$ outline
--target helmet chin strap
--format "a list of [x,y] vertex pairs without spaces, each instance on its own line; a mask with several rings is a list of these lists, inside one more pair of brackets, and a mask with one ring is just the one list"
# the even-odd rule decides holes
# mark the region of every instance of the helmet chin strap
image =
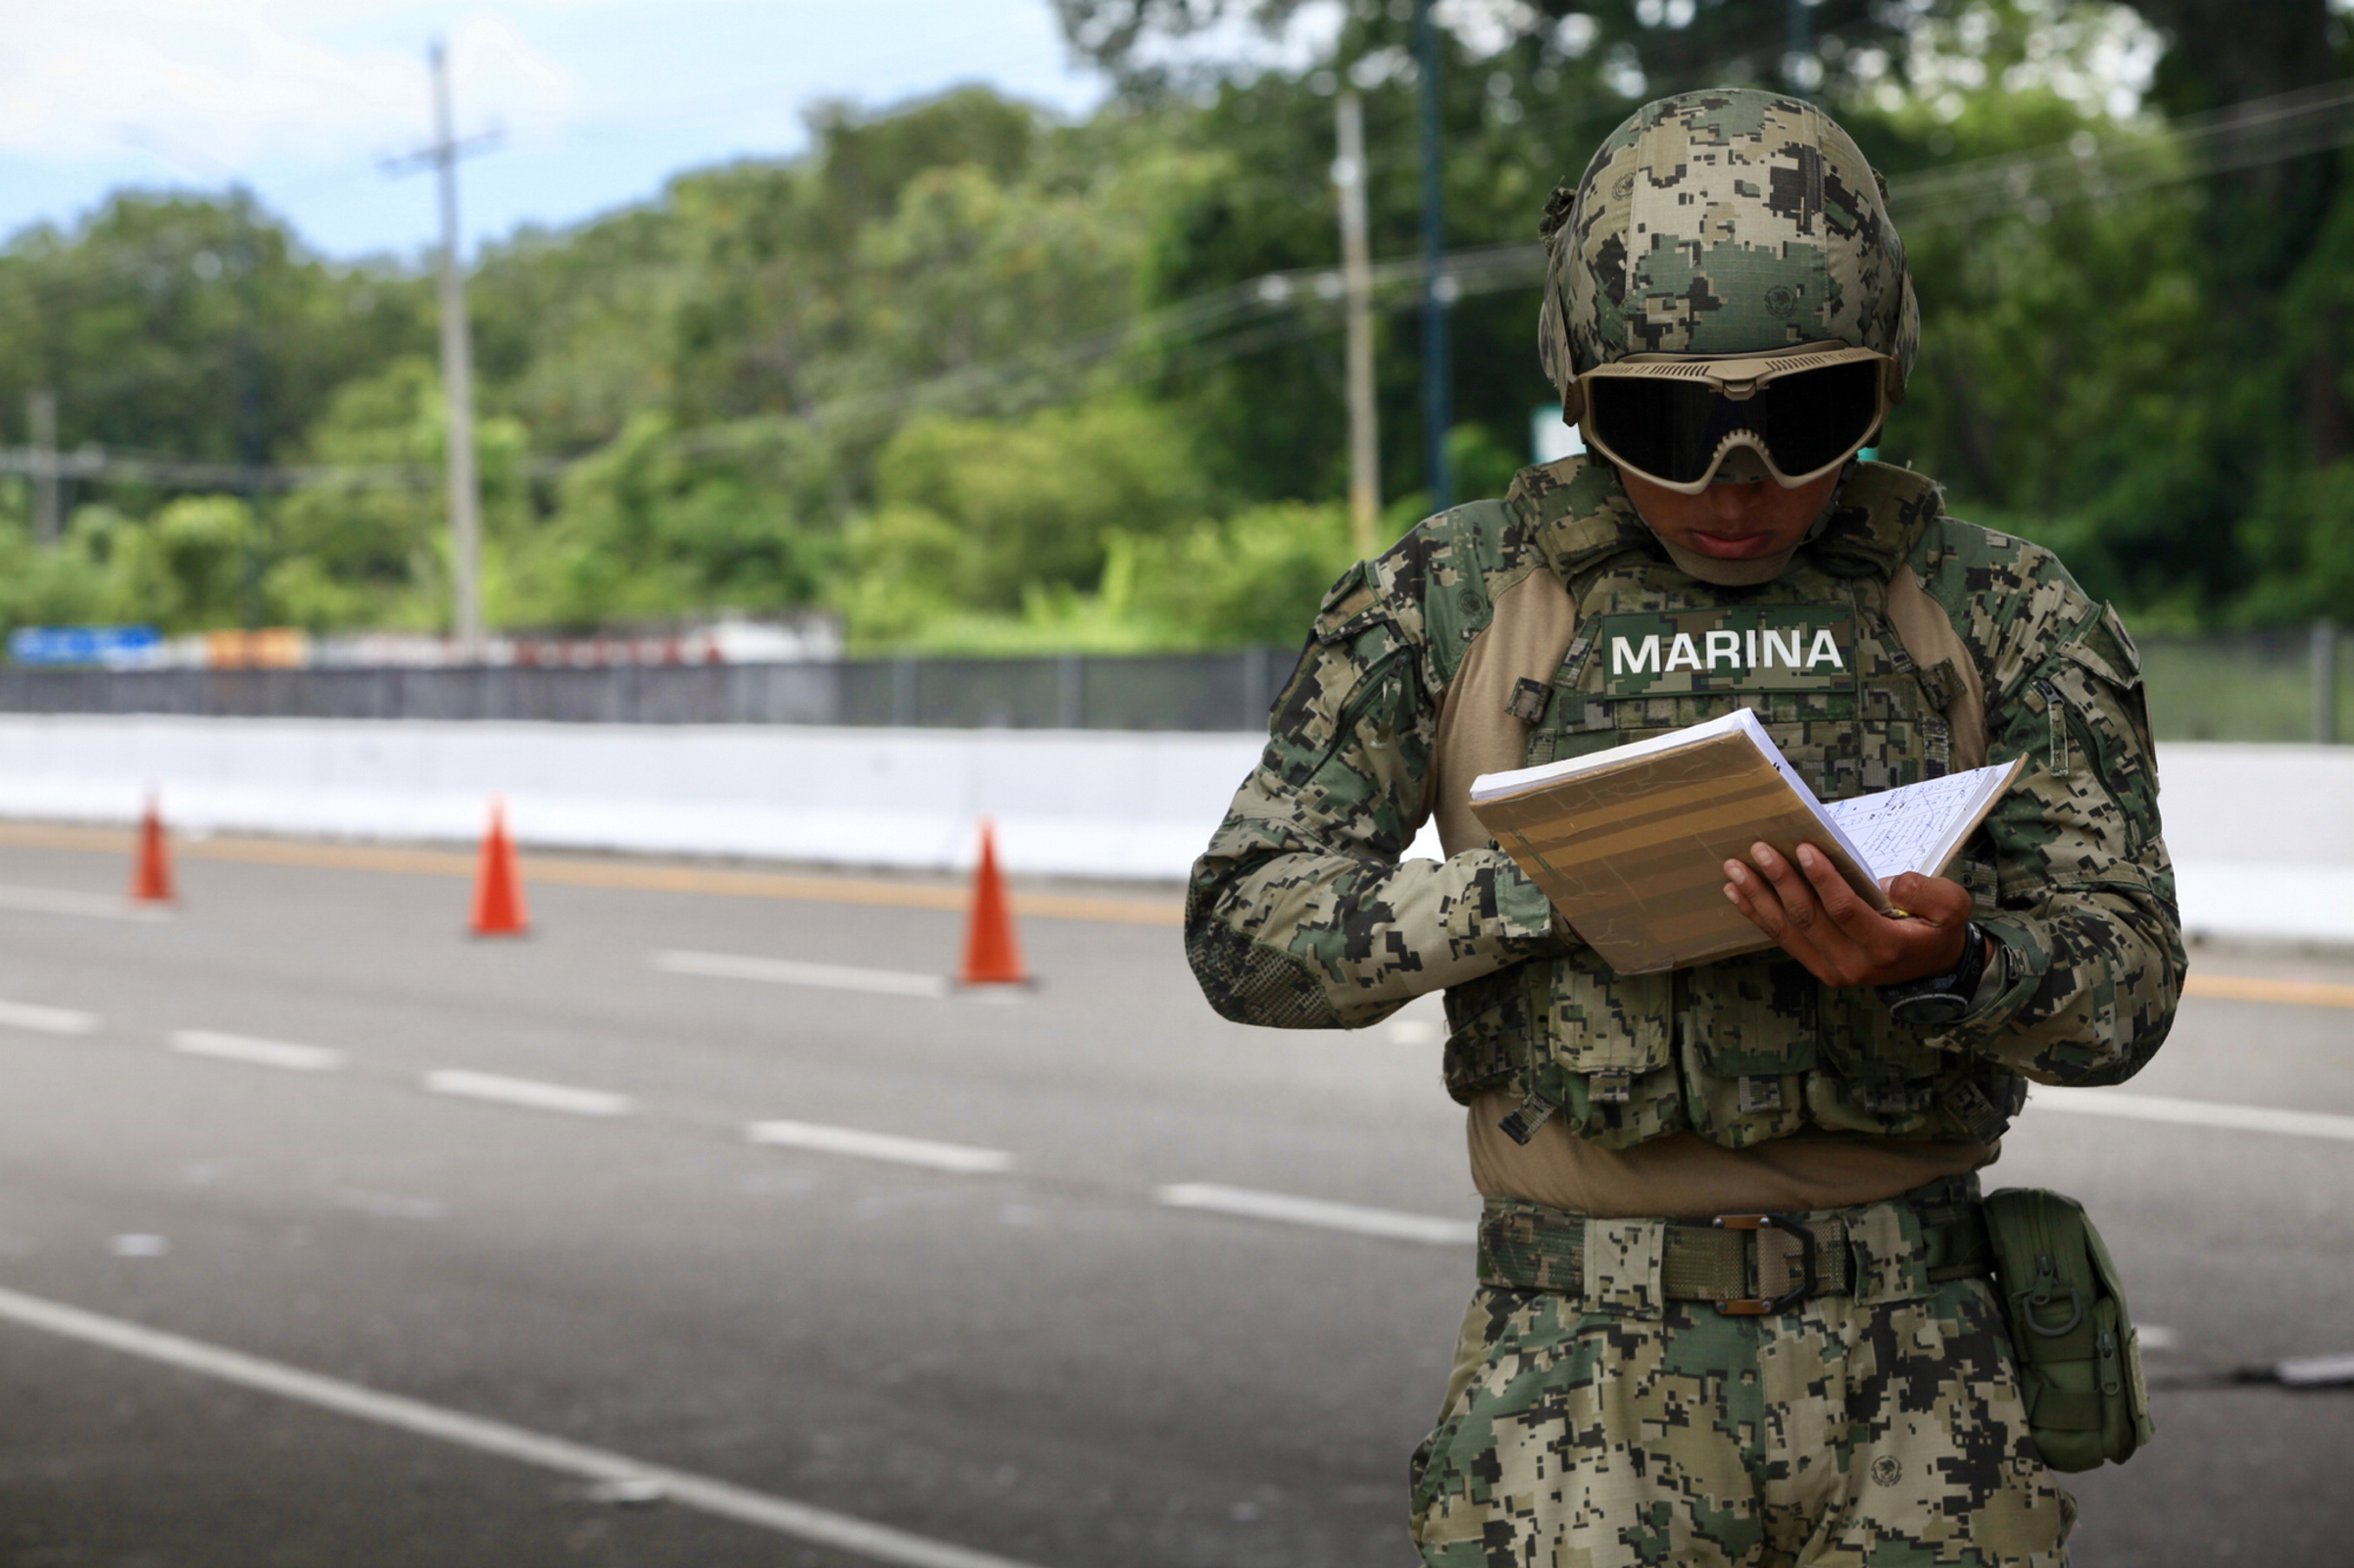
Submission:
[[[1709,557],[1685,549],[1651,529],[1676,565],[1688,575],[1715,586],[1748,587],[1761,585],[1780,577],[1798,549],[1818,538],[1826,527],[1846,480],[1854,471],[1857,464],[1850,458],[1804,536],[1789,549],[1770,556],[1730,560]],[[1710,483],[1776,482],[1765,466],[1761,455],[1744,443],[1732,446],[1722,456]]]

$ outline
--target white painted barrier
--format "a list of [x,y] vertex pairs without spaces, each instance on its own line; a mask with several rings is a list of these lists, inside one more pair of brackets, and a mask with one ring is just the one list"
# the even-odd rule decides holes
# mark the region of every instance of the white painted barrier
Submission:
[[[517,839],[535,847],[750,857],[848,866],[952,869],[970,865],[980,816],[996,820],[1004,862],[1021,873],[1168,880],[1184,876],[1263,744],[1257,735],[1056,731],[968,731],[776,726],[651,726],[0,715],[0,817],[128,822],[154,788],[178,831],[244,831],[398,841],[470,841],[481,829],[487,798],[504,795]],[[2167,836],[2179,869],[2185,923],[2195,934],[2354,943],[2354,749],[2180,743],[2159,748]],[[1438,853],[1427,837],[1413,853]]]
[[2185,926],[2195,936],[2354,944],[2354,747],[2204,743],[2160,745],[2161,808]]
[[1181,879],[1263,743],[1238,734],[911,730],[732,725],[650,726],[73,715],[0,717],[0,816],[115,823],[134,819],[149,790],[159,791],[175,831],[244,831],[395,841],[467,841],[481,833],[489,796],[503,795],[517,842],[536,847],[751,857],[853,866],[965,868],[975,854],[979,817],[995,819],[1002,861],[1023,872],[1115,878]]

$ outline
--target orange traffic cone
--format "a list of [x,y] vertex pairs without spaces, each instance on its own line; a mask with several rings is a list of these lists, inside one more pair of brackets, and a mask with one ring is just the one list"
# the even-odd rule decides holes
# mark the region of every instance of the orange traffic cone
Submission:
[[515,851],[504,824],[503,803],[493,797],[490,820],[481,844],[469,929],[474,936],[520,935],[528,932],[528,917]]
[[175,897],[167,843],[155,798],[151,794],[142,818],[135,853],[130,899],[139,903],[171,903]]
[[1005,889],[995,856],[993,827],[985,817],[981,824],[981,845],[961,966],[956,982],[961,986],[976,986],[1030,983],[1021,958]]

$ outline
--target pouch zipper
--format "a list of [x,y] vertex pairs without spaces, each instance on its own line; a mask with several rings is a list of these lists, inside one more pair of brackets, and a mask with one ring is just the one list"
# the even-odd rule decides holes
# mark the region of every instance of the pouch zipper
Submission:
[[2069,740],[2064,712],[2065,704],[2057,690],[2047,678],[2037,677],[2033,684],[2045,701],[2048,729],[2047,770],[2055,776],[2065,776],[2068,770]]

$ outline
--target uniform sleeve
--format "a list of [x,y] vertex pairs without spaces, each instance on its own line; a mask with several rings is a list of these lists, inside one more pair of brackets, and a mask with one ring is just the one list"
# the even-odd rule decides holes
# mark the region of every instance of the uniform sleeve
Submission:
[[1237,1022],[1287,1027],[1353,1027],[1376,1022],[1418,995],[1477,977],[1554,947],[1551,908],[1542,892],[1497,850],[1467,851],[1442,862],[1399,858],[1426,817],[1425,791],[1438,713],[1430,667],[1404,628],[1414,617],[1385,609],[1360,568],[1336,588],[1272,716],[1270,742],[1192,873],[1185,919],[1188,958],[1213,1008]]
[[1964,1041],[2037,1082],[2085,1085],[2119,1083],[2135,1074],[2163,1043],[2174,1019],[2186,968],[2173,872],[2161,833],[2156,768],[2135,651],[2114,612],[2087,599],[2048,551],[1990,534],[1989,560],[1972,564],[1969,639],[1986,654],[1989,760],[2028,757],[2028,768],[1986,823],[1994,851],[1995,907],[1978,918],[2004,946],[2001,990],[1964,1025]]

